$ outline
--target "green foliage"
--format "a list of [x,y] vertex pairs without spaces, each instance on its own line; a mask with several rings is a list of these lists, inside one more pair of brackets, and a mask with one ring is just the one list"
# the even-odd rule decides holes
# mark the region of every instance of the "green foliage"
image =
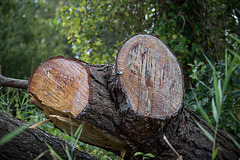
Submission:
[[79,141],[79,139],[81,135],[84,125],[84,123],[82,123],[78,128],[76,132],[73,134],[75,135],[71,134],[71,136],[70,141],[68,141],[71,146],[72,147],[70,151],[69,150],[69,149],[66,144],[65,148],[66,154],[68,155],[68,159],[71,160],[76,158],[73,158],[74,156],[73,152],[75,148],[76,148]]
[[[233,89],[228,88],[230,87],[229,81],[234,78],[233,72],[240,68],[240,61],[236,61],[239,55],[238,53],[231,51],[231,53],[235,56],[231,59],[226,50],[225,55],[225,63],[223,66],[224,71],[218,73],[215,67],[205,55],[204,55],[209,64],[210,68],[212,69],[211,84],[213,87],[207,85],[198,79],[197,85],[202,85],[208,89],[211,94],[211,104],[212,108],[206,108],[207,114],[203,109],[203,105],[198,99],[195,94],[195,91],[191,91],[197,103],[197,107],[205,120],[207,121],[214,134],[213,135],[205,129],[199,124],[197,124],[205,134],[213,143],[213,150],[212,159],[215,159],[219,148],[216,148],[216,142],[218,127],[220,126],[229,130],[232,131],[233,128],[228,128],[225,122],[229,122],[230,121],[232,125],[236,120],[235,124],[240,122],[240,119],[235,118],[231,118],[236,116],[233,113],[235,108],[233,105],[236,101],[233,97],[229,97],[229,92],[233,92]],[[197,78],[196,74],[200,74],[195,70],[204,63],[195,63],[195,65],[191,65],[193,68],[193,73],[191,77],[196,80]],[[238,148],[239,146],[238,142],[236,141],[229,135]],[[238,126],[235,126],[234,131],[237,131],[238,134],[240,130]],[[225,100],[226,102],[230,101],[232,102],[230,107],[226,105]],[[236,114],[237,117],[239,117],[240,108],[238,108]],[[240,87],[238,84],[235,89],[240,92]],[[231,117],[227,116],[229,110],[233,111],[229,114],[233,116]],[[210,101],[208,95],[204,95],[207,100]],[[211,111],[212,116],[208,116]],[[202,89],[199,93],[203,94]],[[238,96],[237,101],[240,101]],[[238,74],[234,76],[240,76]],[[222,113],[225,116],[221,116]],[[214,122],[215,126],[212,126]],[[200,72],[204,70],[201,69]],[[222,83],[220,83],[223,82],[223,86]],[[211,117],[211,121],[210,118]]]
[[225,57],[223,51],[227,45],[232,48],[233,41],[229,41],[226,34],[239,35],[239,30],[234,29],[240,16],[236,12],[240,4],[235,1],[209,1],[205,0],[197,1],[162,1],[158,0],[154,1],[147,0],[143,1],[134,0],[130,2],[125,0],[103,0],[97,1],[81,0],[71,0],[66,5],[62,5],[58,11],[59,17],[55,19],[55,26],[59,27],[68,32],[68,42],[72,44],[75,56],[85,61],[92,63],[112,63],[116,54],[117,49],[124,40],[135,33],[150,33],[158,35],[170,48],[177,57],[183,67],[185,74],[188,75],[188,63],[198,59],[201,61],[205,60],[201,53],[208,53],[211,59],[221,59]]
[[[68,157],[68,160],[71,160],[76,159],[74,156],[73,152],[74,150],[77,146],[77,143],[80,141],[78,141],[81,135],[83,128],[83,124],[81,124],[78,128],[76,132],[75,131],[74,136],[72,133],[71,138],[69,144],[71,145],[71,149],[70,151],[67,145],[65,145],[65,151]],[[52,148],[49,144],[45,142],[45,143],[47,146],[51,151],[56,156],[58,160],[62,160],[62,159]],[[76,137],[76,139],[73,138]]]
[[16,78],[22,78],[26,79],[30,77],[36,67],[43,61],[53,56],[60,55],[58,54],[65,55],[71,53],[71,47],[68,45],[64,34],[59,32],[57,29],[53,28],[52,22],[54,17],[55,9],[56,2],[52,1],[47,1],[41,0],[37,1],[27,0],[22,1],[16,0],[4,0],[0,2],[0,24],[1,28],[0,33],[0,64],[2,69],[3,75]]
[[[238,61],[226,52],[226,59],[225,63],[216,63],[214,67],[215,68],[212,72],[210,65],[205,65],[200,62],[192,65],[192,71],[191,75],[193,82],[195,85],[193,88],[193,92],[186,93],[185,100],[185,105],[193,110],[201,113],[208,123],[210,122],[219,123],[221,127],[240,137],[239,133],[240,129],[239,127],[240,121],[240,106],[239,108],[240,100],[239,96],[240,92],[240,82],[239,78],[240,76],[240,72],[239,61]],[[222,105],[221,109],[217,106],[221,106]],[[221,118],[220,116],[221,111]],[[194,100],[197,99],[197,101]]]
[[[1,86],[0,91],[0,111],[3,111],[18,118],[26,121],[30,123],[35,124],[44,120],[46,120],[46,118],[42,111],[35,106],[30,103],[30,100],[28,95],[27,92],[17,89],[7,88],[5,92]],[[66,152],[70,155],[68,156],[74,159],[73,150],[76,147],[102,160],[117,159],[119,159],[119,157],[113,153],[97,147],[96,146],[92,146],[79,141],[78,140],[80,137],[82,129],[81,125],[75,133],[71,135],[66,134],[68,133],[63,132],[56,128],[55,127],[51,122],[47,122],[42,125],[39,126],[39,128],[49,133],[67,141],[72,147],[71,149],[67,148],[65,148]],[[21,133],[19,132],[26,128],[20,128],[15,131],[14,132],[9,134],[6,138],[2,139],[0,139],[1,143],[6,141],[6,140],[10,141],[12,137],[16,135],[16,133]]]
[[138,156],[142,156],[142,160],[150,159],[155,157],[153,154],[149,153],[143,154],[145,153],[140,152],[136,152],[134,155],[135,157]]

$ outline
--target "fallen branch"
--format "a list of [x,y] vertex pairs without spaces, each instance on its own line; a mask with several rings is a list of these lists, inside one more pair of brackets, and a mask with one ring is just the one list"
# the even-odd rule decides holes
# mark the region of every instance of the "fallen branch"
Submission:
[[16,88],[19,88],[27,90],[28,86],[28,81],[26,80],[22,80],[18,79],[10,78],[0,75],[0,86],[4,86]]

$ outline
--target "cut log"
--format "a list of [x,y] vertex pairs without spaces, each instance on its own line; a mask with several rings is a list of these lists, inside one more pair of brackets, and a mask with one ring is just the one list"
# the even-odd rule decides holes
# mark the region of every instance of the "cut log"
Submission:
[[164,43],[157,38],[153,36],[145,35],[136,35],[124,43],[121,47],[118,52],[116,67],[116,71],[119,75],[119,83],[125,92],[128,97],[129,103],[135,112],[143,116],[161,119],[165,119],[166,117],[170,117],[176,113],[181,109],[183,105],[183,77],[181,69],[178,63],[176,58],[167,47]]
[[[120,151],[124,149],[126,145],[120,140],[109,133],[109,130],[102,131],[102,127],[106,127],[109,123],[104,122],[104,116],[102,119],[101,116],[106,111],[110,113],[107,116],[115,117],[117,113],[113,110],[114,106],[105,84],[105,87],[100,85],[101,82],[95,81],[93,76],[91,77],[91,72],[96,72],[95,69],[101,70],[108,67],[104,65],[99,68],[91,67],[87,64],[72,58],[66,58],[59,56],[58,57],[52,58],[42,63],[42,65],[36,68],[32,77],[30,78],[28,91],[33,103],[41,109],[48,118],[52,118],[52,122],[60,129],[64,130],[71,134],[72,127],[75,132],[84,119],[84,127],[80,139],[85,142],[101,147]],[[97,118],[93,115],[97,115],[99,119],[93,119],[90,117]],[[98,80],[104,82],[104,79]],[[93,75],[97,77],[97,73]],[[101,99],[99,99],[99,95],[101,95]]]
[[[135,159],[134,154],[136,152],[151,153],[157,157],[154,159],[177,159],[175,154],[164,140],[162,135],[165,135],[169,141],[177,151],[185,159],[210,159],[212,154],[212,144],[205,135],[199,128],[196,123],[201,124],[208,132],[213,133],[203,119],[187,109],[183,108],[184,89],[183,76],[179,65],[176,58],[162,41],[152,35],[138,34],[125,41],[118,51],[116,63],[113,65],[92,65],[71,58],[55,57],[43,62],[35,71],[29,81],[29,86],[28,91],[34,104],[43,110],[43,112],[47,117],[52,118],[52,121],[57,127],[70,133],[72,127],[74,131],[84,122],[84,128],[80,139],[85,142],[107,149],[125,157],[125,159]],[[237,159],[240,155],[239,151],[224,131],[219,129],[216,146],[220,148],[217,157],[219,159]]]
[[[39,129],[27,129],[25,130],[15,137],[9,142],[0,147],[0,159],[3,160],[32,160],[36,158],[41,154],[48,150],[50,150],[49,149],[44,142],[48,143],[59,156],[63,159],[68,159],[65,149],[66,144],[70,150],[71,146],[64,141],[54,136]],[[25,121],[19,120],[5,113],[0,111],[0,138],[27,123]],[[87,160],[96,160],[98,159],[94,157],[77,149],[75,149],[73,153],[76,158],[76,159]],[[53,159],[52,155],[50,155],[48,151],[46,155],[45,153],[40,159],[42,160],[46,159],[47,160]]]
[[171,119],[177,115],[182,111],[184,95],[184,87],[182,71],[176,58],[162,41],[156,37],[151,35],[138,34],[125,41],[118,51],[114,72],[109,79],[109,89],[118,109],[118,114],[120,117],[122,124],[119,128],[123,132],[121,135],[123,139],[127,139],[135,145],[146,141],[157,134],[168,122]]

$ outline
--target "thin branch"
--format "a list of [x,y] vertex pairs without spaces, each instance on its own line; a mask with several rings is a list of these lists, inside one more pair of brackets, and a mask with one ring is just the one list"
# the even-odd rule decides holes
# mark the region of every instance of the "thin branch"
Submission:
[[4,86],[16,88],[19,88],[27,90],[28,88],[28,82],[27,80],[23,80],[11,78],[5,77],[1,75],[0,76],[0,86]]

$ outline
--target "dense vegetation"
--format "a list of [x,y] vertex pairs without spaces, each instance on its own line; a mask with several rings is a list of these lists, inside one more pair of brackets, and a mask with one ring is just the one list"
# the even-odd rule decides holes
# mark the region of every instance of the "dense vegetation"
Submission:
[[[197,1],[187,0],[182,1],[176,0],[134,0],[130,1],[124,0],[71,0],[67,1],[47,0],[4,0],[0,2],[0,63],[3,75],[16,78],[28,79],[31,75],[35,67],[45,60],[52,56],[61,55],[75,57],[91,63],[112,63],[115,61],[116,51],[123,41],[136,33],[148,33],[155,34],[161,38],[169,47],[177,57],[184,71],[186,87],[185,106],[197,112],[201,112],[200,107],[204,110],[212,123],[216,125],[215,113],[212,108],[212,98],[217,103],[217,99],[214,87],[214,77],[220,81],[221,91],[224,91],[219,116],[219,126],[240,137],[240,61],[239,57],[240,31],[240,3],[236,0],[223,0],[219,1],[211,0],[201,0]],[[30,104],[26,93],[8,88],[1,88],[0,101],[0,109],[5,111],[19,118],[35,123],[44,119],[44,115],[37,108]],[[79,142],[79,147],[84,150],[104,159],[108,157],[114,158],[113,154]],[[57,130],[49,123],[40,127],[41,128],[61,137],[69,140],[72,138]],[[212,62],[209,64],[203,55],[205,55]],[[210,64],[214,64],[214,71],[212,67]]]

